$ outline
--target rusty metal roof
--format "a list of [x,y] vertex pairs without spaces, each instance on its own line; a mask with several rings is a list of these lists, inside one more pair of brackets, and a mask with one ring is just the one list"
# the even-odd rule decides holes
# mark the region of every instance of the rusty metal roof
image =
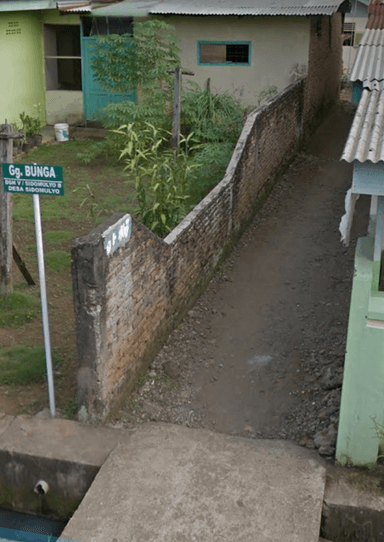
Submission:
[[368,20],[366,28],[371,29],[384,29],[384,4],[383,0],[370,0],[368,8]]
[[360,162],[370,161],[375,164],[380,161],[384,161],[384,91],[369,90],[365,89],[362,94],[346,144],[341,159],[350,162],[357,160]]
[[153,2],[142,0],[126,0],[104,8],[98,8],[93,11],[94,15],[111,16],[128,16],[142,9],[147,9],[149,14],[167,15],[201,15],[205,16],[220,15],[254,16],[267,15],[303,16],[314,15],[331,15],[337,11],[342,4],[347,4],[346,0],[196,0],[192,2],[185,0],[169,0]]

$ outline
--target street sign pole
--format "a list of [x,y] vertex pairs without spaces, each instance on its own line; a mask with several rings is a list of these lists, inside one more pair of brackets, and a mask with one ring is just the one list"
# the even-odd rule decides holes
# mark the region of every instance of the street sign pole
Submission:
[[44,339],[49,400],[51,417],[56,416],[54,389],[52,361],[50,338],[45,273],[41,218],[39,194],[55,196],[64,196],[63,174],[62,167],[58,166],[53,166],[33,164],[22,164],[2,163],[2,185],[4,192],[32,195],[35,221],[35,228],[39,277]]
[[49,400],[51,417],[55,417],[56,413],[55,408],[55,402],[54,389],[53,374],[51,350],[48,313],[44,260],[43,243],[41,222],[40,203],[39,194],[32,194],[35,223],[35,228],[39,277],[43,327],[47,375]]

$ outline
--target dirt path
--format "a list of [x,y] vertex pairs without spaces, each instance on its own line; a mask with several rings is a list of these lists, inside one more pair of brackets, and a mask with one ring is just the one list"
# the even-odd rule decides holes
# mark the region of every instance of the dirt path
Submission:
[[346,104],[335,109],[313,137],[305,152],[301,153],[275,188],[262,211],[251,225],[183,323],[172,335],[153,363],[146,381],[110,425],[119,426],[151,419],[185,424],[192,427],[205,427],[222,432],[256,438],[290,438],[310,447],[317,445],[325,455],[333,455],[337,427],[356,237],[366,235],[369,199],[359,198],[351,245],[346,249],[340,244],[339,223],[344,210],[344,198],[352,178],[352,166],[339,160],[353,115],[351,108]]

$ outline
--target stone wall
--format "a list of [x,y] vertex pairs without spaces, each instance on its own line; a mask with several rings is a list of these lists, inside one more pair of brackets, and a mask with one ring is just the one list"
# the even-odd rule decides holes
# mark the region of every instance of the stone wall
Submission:
[[307,82],[302,80],[287,88],[273,99],[249,115],[223,179],[197,207],[162,241],[133,217],[129,234],[121,236],[121,246],[113,251],[107,241],[118,239],[121,223],[128,224],[130,217],[117,214],[86,236],[79,238],[74,242],[72,254],[73,285],[79,362],[78,383],[78,402],[90,413],[104,417],[123,390],[129,391],[172,329],[196,299],[209,280],[219,260],[251,219],[263,196],[277,176],[293,157],[301,141],[308,135],[306,127],[312,125],[317,113],[315,97],[321,107],[323,95],[311,94],[311,108],[305,108]]

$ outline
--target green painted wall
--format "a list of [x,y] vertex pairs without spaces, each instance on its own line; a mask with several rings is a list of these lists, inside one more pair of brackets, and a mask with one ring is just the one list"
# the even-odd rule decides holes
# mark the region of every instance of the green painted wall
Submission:
[[[360,465],[365,466],[373,465],[377,459],[379,444],[374,419],[379,424],[383,424],[384,402],[384,329],[369,327],[367,323],[367,317],[377,319],[375,325],[384,325],[384,309],[381,314],[377,314],[377,307],[382,308],[382,303],[375,303],[376,313],[370,313],[370,306],[373,300],[384,297],[384,293],[377,290],[379,262],[373,262],[373,249],[374,239],[372,234],[368,237],[359,239],[356,250],[355,259],[355,273],[353,281],[346,352],[336,455],[337,461],[342,464]],[[371,233],[375,230],[373,222],[370,229]]]
[[10,122],[16,122],[23,111],[29,114],[34,114],[34,104],[41,104],[42,110],[45,111],[45,88],[43,54],[42,25],[41,12],[32,11],[30,12],[12,12],[0,13],[0,64],[1,68],[0,89],[0,123],[4,122],[5,118]]

